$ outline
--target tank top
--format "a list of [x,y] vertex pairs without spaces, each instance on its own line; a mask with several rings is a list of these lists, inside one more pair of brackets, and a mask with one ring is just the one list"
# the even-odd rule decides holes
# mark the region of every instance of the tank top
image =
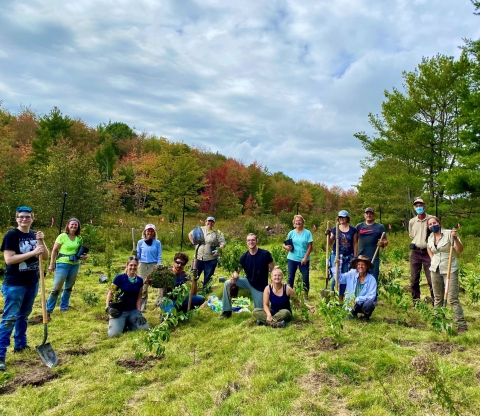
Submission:
[[272,285],[270,285],[270,301],[272,314],[274,315],[280,311],[280,310],[285,309],[289,310],[291,313],[290,305],[290,301],[288,295],[287,297],[286,288],[286,284],[284,284],[283,287],[283,292],[281,296],[278,296],[274,294]]

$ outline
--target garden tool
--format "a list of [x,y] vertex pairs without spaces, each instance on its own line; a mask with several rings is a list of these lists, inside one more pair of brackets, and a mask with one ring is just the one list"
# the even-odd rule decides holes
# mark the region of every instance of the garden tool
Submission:
[[445,285],[445,291],[443,301],[443,307],[446,307],[448,296],[449,287],[451,271],[452,260],[453,258],[454,244],[454,240],[452,237],[449,255],[448,265],[447,274]]
[[[331,292],[328,288],[329,276],[329,235],[327,235],[326,238],[326,254],[325,275],[325,280],[326,282],[325,289],[321,291],[321,296],[322,298],[327,297],[329,297]],[[329,229],[329,221],[327,221],[327,232]]]
[[41,345],[35,347],[42,361],[50,368],[56,365],[57,361],[56,354],[52,347],[50,343],[46,343],[48,332],[47,326],[48,324],[48,317],[46,307],[45,282],[43,261],[40,254],[39,259],[39,271],[40,275],[41,297],[43,319],[44,333],[43,341]]
[[[193,243],[196,247],[194,258],[192,264],[192,276],[194,280],[198,280],[197,257],[200,246],[205,244],[205,240],[203,231],[201,227],[198,226],[194,228],[192,233]],[[192,280],[191,289],[189,295],[188,305],[187,312],[189,312],[191,308],[191,303],[193,294],[193,290],[194,286]]]
[[[372,264],[374,261],[375,260],[380,248],[378,245],[375,251],[374,255],[371,260]],[[380,242],[381,241],[384,239],[385,233],[386,232],[383,232],[380,238]]]
[[137,255],[137,253],[135,241],[135,228],[132,228],[132,244],[133,248],[132,251],[132,255],[136,257]]

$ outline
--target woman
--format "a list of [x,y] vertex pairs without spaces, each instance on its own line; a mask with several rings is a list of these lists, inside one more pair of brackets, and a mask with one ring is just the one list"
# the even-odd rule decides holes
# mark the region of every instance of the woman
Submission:
[[[226,244],[224,236],[220,231],[214,231],[215,218],[211,216],[208,216],[205,222],[206,225],[201,228],[205,242],[198,247],[197,260],[197,265],[198,275],[199,277],[203,271],[204,273],[203,287],[202,290],[205,294],[211,291],[209,287],[209,283],[215,271],[218,262],[218,258],[220,255],[218,248],[222,249],[225,248]],[[189,234],[189,239],[192,244],[196,243],[193,237],[193,229]],[[194,247],[197,248],[198,244]]]
[[[87,254],[80,254],[78,249],[82,246],[83,242],[81,235],[81,225],[78,219],[70,218],[67,223],[64,232],[59,235],[55,242],[51,253],[50,264],[48,268],[48,273],[55,271],[54,278],[53,287],[46,304],[47,311],[50,315],[55,308],[59,294],[63,286],[63,290],[60,303],[60,311],[65,312],[68,310],[70,297],[77,277],[80,265],[80,260],[87,259]],[[82,255],[77,257],[77,253]]]
[[311,232],[304,228],[305,219],[300,215],[295,215],[293,219],[294,230],[290,231],[287,236],[287,239],[283,245],[283,248],[288,251],[287,259],[288,267],[288,284],[292,289],[294,286],[295,275],[298,268],[302,275],[304,286],[306,299],[308,299],[308,294],[310,286],[309,279],[309,274],[310,254],[313,248],[313,238]]
[[[141,240],[138,241],[137,246],[137,255],[139,262],[138,273],[144,280],[156,265],[162,264],[162,246],[160,241],[156,237],[156,227],[152,224],[147,224],[144,229]],[[148,298],[148,284],[144,284],[142,292],[142,302],[141,311],[145,310]]]
[[[280,268],[277,265],[272,271],[271,276],[272,284],[266,287],[263,293],[263,308],[254,308],[254,314],[258,324],[267,324],[274,328],[285,327],[286,323],[292,319],[292,314],[290,306],[290,298],[296,298],[296,293],[291,287],[283,283],[283,274]],[[315,312],[315,308],[307,304],[307,306],[312,314]]]
[[[376,297],[377,283],[373,275],[369,272],[374,266],[368,256],[360,255],[355,259],[351,263],[352,270],[345,273],[339,273],[339,282],[346,285],[346,299],[344,303],[345,308],[350,310],[350,319],[357,318],[359,313],[363,315],[363,319],[369,321],[372,314],[375,308],[375,301]],[[335,263],[340,263],[340,259],[335,259]]]
[[141,313],[142,295],[143,279],[137,275],[138,261],[137,257],[130,257],[127,262],[125,272],[116,276],[113,281],[106,298],[106,307],[105,311],[110,315],[108,331],[108,336],[112,337],[122,333],[126,330],[130,330],[149,329],[148,323]]
[[453,253],[448,291],[448,299],[453,311],[453,317],[458,329],[458,334],[467,331],[467,324],[465,320],[462,307],[459,301],[458,262],[457,253],[462,253],[464,248],[458,236],[458,232],[454,229],[450,230],[442,229],[440,221],[437,217],[432,217],[428,219],[427,225],[431,233],[427,240],[427,251],[430,257],[431,261],[430,271],[434,295],[434,307],[442,306],[444,299],[445,281],[448,271],[448,266],[450,249],[453,245]]
[[[357,229],[350,225],[350,217],[348,211],[344,210],[339,211],[337,219],[339,223],[339,257],[340,261],[339,266],[339,272],[344,273],[348,272],[350,268],[350,262],[357,254],[357,248],[358,238]],[[335,264],[336,248],[336,227],[333,227],[331,230],[327,230],[325,234],[329,236],[329,246],[333,243],[331,256],[330,257],[330,265]],[[346,285],[341,283],[339,296],[344,296]],[[335,279],[333,276],[331,284],[332,292],[335,288]]]

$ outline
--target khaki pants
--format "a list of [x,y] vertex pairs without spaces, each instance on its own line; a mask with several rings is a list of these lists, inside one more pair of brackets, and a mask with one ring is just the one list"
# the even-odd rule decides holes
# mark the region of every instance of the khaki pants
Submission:
[[[157,264],[155,263],[146,263],[140,262],[138,268],[138,275],[144,279],[145,279],[148,274],[154,269]],[[141,312],[145,309],[148,297],[148,292],[149,286],[145,284],[144,283],[142,290],[142,303]]]
[[[459,329],[467,329],[467,324],[464,318],[463,310],[458,298],[459,294],[458,272],[451,272],[450,277],[448,295],[448,303],[451,305],[453,313],[453,319]],[[431,277],[434,295],[434,307],[442,306],[444,298],[446,276],[439,273],[437,273],[439,270],[438,267],[436,272],[431,272]]]
[[[273,316],[274,320],[278,322],[283,321],[287,322],[291,320],[292,319],[292,315],[290,311],[286,309],[282,309],[274,315]],[[267,316],[263,308],[255,308],[253,312],[254,315],[256,319],[264,323],[265,324],[267,324],[266,320]]]

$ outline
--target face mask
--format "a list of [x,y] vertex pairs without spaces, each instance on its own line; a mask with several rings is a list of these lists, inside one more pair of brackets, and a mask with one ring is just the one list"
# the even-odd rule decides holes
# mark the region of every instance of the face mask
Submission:
[[419,207],[415,207],[415,212],[418,214],[423,214],[424,212],[424,207],[422,206],[417,206]]
[[440,230],[440,226],[438,225],[431,225],[433,226],[429,227],[429,229],[432,233],[436,233]]

